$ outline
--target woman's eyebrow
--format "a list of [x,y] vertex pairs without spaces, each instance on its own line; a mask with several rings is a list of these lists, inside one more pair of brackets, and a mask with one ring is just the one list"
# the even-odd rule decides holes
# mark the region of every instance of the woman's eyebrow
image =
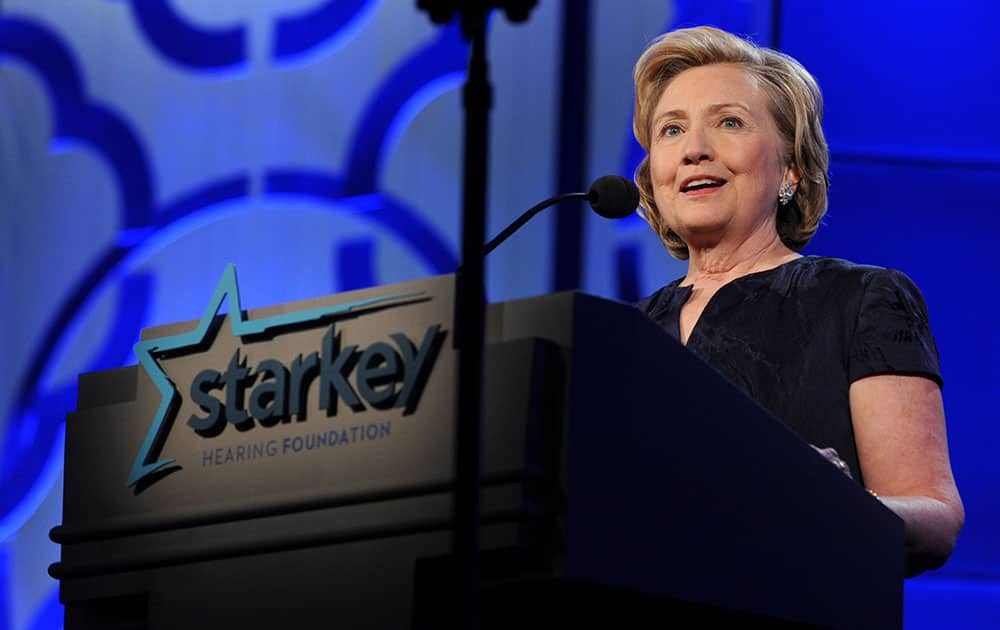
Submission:
[[741,109],[748,113],[751,113],[749,106],[741,102],[732,102],[728,103],[713,104],[706,109],[707,113],[713,114],[725,109],[733,109],[731,108]]
[[[749,106],[741,102],[729,102],[713,104],[705,108],[706,114],[710,115],[715,114],[722,110],[735,108],[743,110],[749,114],[751,113]],[[655,117],[653,121],[654,126],[661,120],[665,118],[671,118],[687,119],[687,114],[685,110],[675,109],[660,114]]]
[[654,126],[660,121],[666,118],[687,118],[687,113],[683,110],[675,110],[677,109],[664,112],[656,116],[653,120],[653,124]]

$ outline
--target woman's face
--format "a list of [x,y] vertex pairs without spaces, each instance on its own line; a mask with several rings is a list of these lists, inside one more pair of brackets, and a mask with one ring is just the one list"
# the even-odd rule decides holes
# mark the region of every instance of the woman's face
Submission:
[[748,73],[737,65],[715,64],[689,69],[676,76],[663,91],[652,116],[650,155],[650,169],[654,199],[663,220],[691,247],[711,247],[725,238],[740,243],[769,221],[773,222],[779,189],[785,179],[794,181],[782,157],[782,142],[769,110],[767,96]]

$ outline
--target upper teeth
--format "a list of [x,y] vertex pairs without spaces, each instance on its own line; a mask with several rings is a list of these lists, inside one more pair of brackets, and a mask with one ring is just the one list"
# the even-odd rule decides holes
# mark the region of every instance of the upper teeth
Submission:
[[691,181],[686,184],[686,187],[689,187],[701,185],[707,185],[714,184],[718,182],[718,180],[706,178],[702,178],[704,179],[699,179]]

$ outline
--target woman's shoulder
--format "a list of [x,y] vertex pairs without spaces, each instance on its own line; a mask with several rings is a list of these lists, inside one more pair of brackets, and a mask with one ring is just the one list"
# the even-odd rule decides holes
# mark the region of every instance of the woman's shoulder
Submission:
[[868,274],[880,271],[885,271],[885,268],[872,265],[861,264],[841,258],[820,256],[805,256],[798,260],[801,266],[808,267],[816,273],[835,275],[863,277]]
[[798,278],[789,281],[789,287],[774,287],[786,290],[786,295],[795,294],[808,301],[820,302],[826,305],[839,304],[843,312],[855,312],[859,318],[869,313],[894,313],[907,312],[922,319],[927,320],[927,307],[920,289],[906,274],[899,270],[872,265],[860,264],[837,258],[811,256],[802,259],[802,265]]
[[837,285],[845,288],[850,287],[863,291],[867,289],[872,285],[903,285],[910,288],[913,284],[907,275],[898,270],[867,264],[861,264],[835,257],[806,256],[798,260],[799,264],[794,271],[820,285]]

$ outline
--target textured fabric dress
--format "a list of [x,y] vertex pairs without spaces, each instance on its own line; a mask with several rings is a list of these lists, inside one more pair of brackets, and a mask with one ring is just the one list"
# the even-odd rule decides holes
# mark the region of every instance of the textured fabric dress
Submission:
[[[808,442],[819,447],[835,447],[858,481],[863,484],[863,472],[859,465],[849,406],[849,385],[857,379],[876,374],[920,375],[942,384],[936,346],[929,327],[927,309],[920,292],[908,277],[895,270],[855,264],[841,259],[805,256],[768,270],[742,276],[721,287],[709,301],[689,337],[687,348],[706,361]],[[679,314],[693,289],[677,279],[640,302],[637,306],[679,341]]]

